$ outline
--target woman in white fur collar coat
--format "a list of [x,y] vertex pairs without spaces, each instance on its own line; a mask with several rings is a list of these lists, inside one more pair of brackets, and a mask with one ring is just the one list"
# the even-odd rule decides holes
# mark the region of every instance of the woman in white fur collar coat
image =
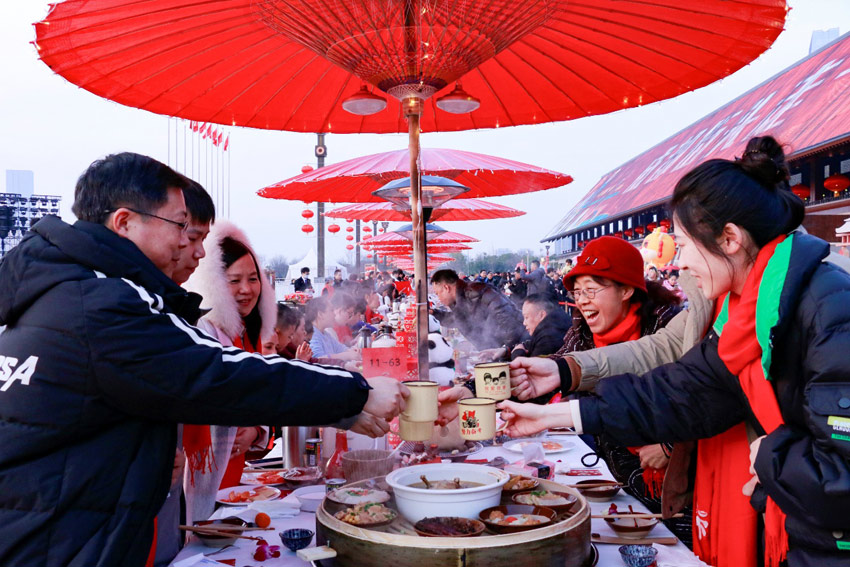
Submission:
[[[206,255],[184,287],[203,296],[201,308],[210,310],[197,325],[226,346],[236,346],[248,352],[261,352],[263,341],[268,339],[274,331],[276,319],[276,304],[274,291],[262,272],[256,255],[246,235],[230,222],[219,220],[213,225],[205,243]],[[209,426],[212,462],[194,471],[187,471],[186,483],[187,509],[192,519],[205,519],[212,513],[217,489],[238,485],[245,462],[245,452],[250,449],[263,449],[268,441],[268,428]]]

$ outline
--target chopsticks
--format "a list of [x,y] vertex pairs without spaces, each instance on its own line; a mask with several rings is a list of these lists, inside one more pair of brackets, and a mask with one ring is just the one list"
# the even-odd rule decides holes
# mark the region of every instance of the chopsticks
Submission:
[[593,488],[621,487],[625,484],[617,482],[600,482],[598,483],[570,484],[566,486],[572,488],[580,489]]
[[232,530],[219,529],[219,527],[211,528],[183,525],[177,527],[182,531],[187,531],[202,535],[226,537],[255,540],[261,542],[262,538],[251,536],[242,535]]
[[[620,514],[605,514],[591,515],[591,518],[600,518],[604,519],[608,518],[613,519],[652,519],[656,518],[660,519],[663,518],[663,514],[641,513],[624,513]],[[679,513],[668,517],[671,518],[679,518],[683,517],[683,513]]]

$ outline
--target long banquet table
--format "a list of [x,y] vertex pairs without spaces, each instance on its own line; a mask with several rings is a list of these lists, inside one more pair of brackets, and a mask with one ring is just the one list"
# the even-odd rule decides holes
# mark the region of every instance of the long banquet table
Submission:
[[[235,545],[217,553],[216,549],[205,546],[193,535],[171,565],[175,567],[187,567],[194,562],[181,563],[192,557],[209,555],[209,559],[236,559],[236,567],[242,567],[246,565],[272,567],[302,567],[309,565],[283,546],[277,533],[290,528],[306,528],[315,532],[315,513],[302,511],[296,517],[272,519],[273,532],[251,532],[251,535],[263,534],[270,545],[281,545],[281,557],[259,562],[255,561],[252,556],[257,544],[252,540],[238,540]],[[697,558],[680,542],[675,545],[654,545],[658,549],[657,562],[658,567],[705,567],[704,563]],[[591,450],[578,436],[560,436],[565,441],[576,443],[571,451],[547,455],[551,460],[555,461],[558,469],[582,468],[580,457]],[[635,499],[621,490],[612,501],[600,503],[590,502],[592,513],[597,514],[605,513],[612,502],[622,509],[632,505],[636,512],[648,510]],[[624,563],[619,555],[618,544],[605,544],[595,543],[600,555],[598,567],[622,567]],[[491,460],[499,455],[512,463],[522,457],[499,446],[484,448],[470,458]],[[554,481],[564,484],[573,484],[581,480],[596,479],[614,479],[601,459],[596,467],[602,470],[603,476],[584,477],[556,474]],[[602,519],[592,519],[592,532],[602,535],[616,535]],[[650,537],[669,536],[673,534],[660,522],[651,533]],[[311,546],[315,545],[315,536]]]

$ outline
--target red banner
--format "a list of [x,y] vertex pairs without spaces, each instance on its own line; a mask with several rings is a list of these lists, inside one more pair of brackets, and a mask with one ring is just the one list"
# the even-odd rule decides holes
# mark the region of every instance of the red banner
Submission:
[[366,348],[362,349],[363,366],[363,374],[365,378],[381,376],[387,376],[401,380],[407,380],[407,366],[408,356],[407,347],[403,346],[385,348]]

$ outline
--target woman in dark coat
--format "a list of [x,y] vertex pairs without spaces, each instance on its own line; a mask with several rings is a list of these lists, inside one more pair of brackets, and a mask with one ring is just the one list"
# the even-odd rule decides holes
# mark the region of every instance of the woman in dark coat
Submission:
[[[554,424],[575,426],[585,432],[605,432],[624,444],[701,439],[717,436],[723,443],[704,447],[700,440],[695,497],[696,550],[703,559],[724,567],[724,549],[739,544],[753,547],[753,557],[746,563],[755,565],[762,554],[767,566],[779,565],[786,557],[789,567],[850,565],[850,357],[850,275],[826,261],[828,243],[805,234],[789,233],[803,221],[804,204],[791,193],[782,149],[772,137],[753,138],[739,160],[708,160],[684,176],[675,189],[672,201],[678,243],[682,250],[679,265],[697,278],[706,297],[722,306],[712,331],[678,362],[660,367],[644,376],[625,375],[601,381],[594,396],[559,407],[503,403],[503,417],[509,420],[508,434],[521,436]],[[736,510],[743,491],[763,523],[763,541],[757,525],[733,525],[738,516],[723,518]]]

